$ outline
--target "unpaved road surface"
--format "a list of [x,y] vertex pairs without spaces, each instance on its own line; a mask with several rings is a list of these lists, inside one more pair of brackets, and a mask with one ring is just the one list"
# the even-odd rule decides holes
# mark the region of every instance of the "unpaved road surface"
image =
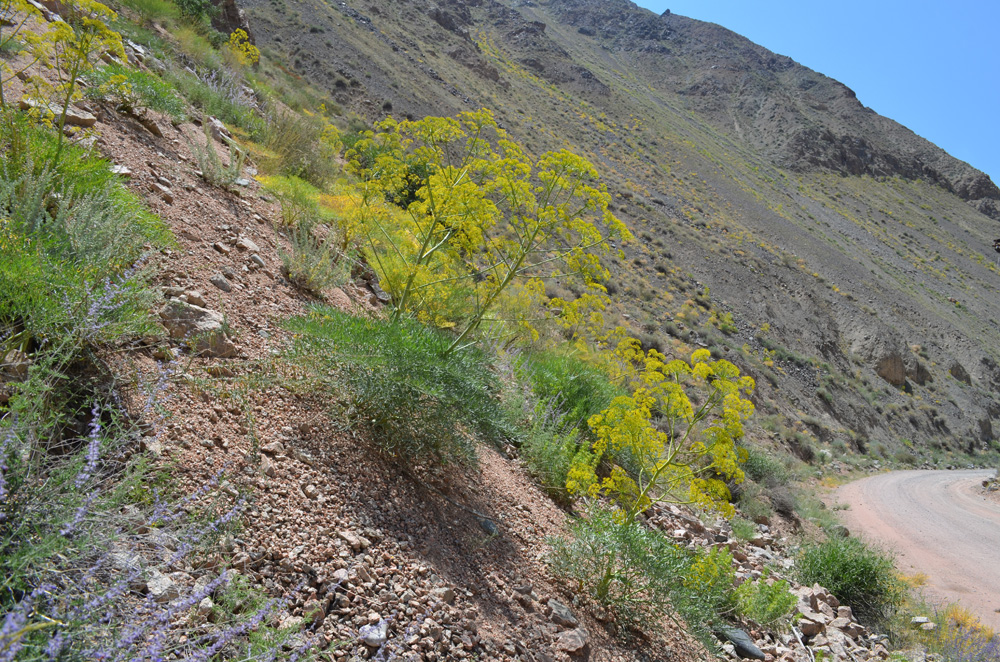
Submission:
[[984,624],[1000,630],[1000,530],[1000,504],[984,497],[981,486],[983,480],[994,475],[991,470],[969,470],[965,471],[899,471],[869,477],[843,486],[836,491],[837,503],[850,505],[841,518],[853,535],[860,535],[897,555],[897,566],[903,574],[925,573],[930,579],[923,592],[932,604],[958,603],[978,615]]

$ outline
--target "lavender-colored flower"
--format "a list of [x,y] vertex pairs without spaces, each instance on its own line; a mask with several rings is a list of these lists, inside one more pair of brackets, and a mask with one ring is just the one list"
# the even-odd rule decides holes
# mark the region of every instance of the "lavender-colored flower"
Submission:
[[[0,503],[4,502],[7,498],[8,493],[6,477],[9,468],[6,462],[9,450],[13,443],[15,438],[15,425],[11,424],[5,431],[0,442]],[[4,521],[6,515],[0,510],[0,522]]]
[[78,507],[72,520],[64,525],[60,530],[60,535],[67,538],[72,536],[83,522],[93,502],[97,495],[97,493],[90,494],[82,505]]
[[91,412],[92,418],[90,425],[89,439],[85,465],[78,474],[75,481],[75,485],[77,489],[81,489],[87,481],[92,476],[96,469],[100,454],[101,430],[100,418],[102,414],[100,404],[95,404]]
[[42,595],[52,590],[51,586],[46,585],[36,589],[22,599],[6,616],[0,629],[0,662],[10,662],[14,660],[24,644],[23,638],[26,633],[29,618],[33,613],[36,605]]
[[[142,256],[115,281],[110,278],[105,279],[101,293],[91,301],[85,314],[85,319],[77,331],[80,339],[89,342],[96,341],[105,328],[111,325],[112,313],[119,310],[129,301],[125,295],[127,285],[140,271],[144,262],[149,258],[147,254]],[[71,308],[71,303],[66,305]]]
[[65,633],[61,632],[56,632],[50,639],[45,649],[45,653],[48,660],[55,662],[59,657],[66,645],[67,640]]

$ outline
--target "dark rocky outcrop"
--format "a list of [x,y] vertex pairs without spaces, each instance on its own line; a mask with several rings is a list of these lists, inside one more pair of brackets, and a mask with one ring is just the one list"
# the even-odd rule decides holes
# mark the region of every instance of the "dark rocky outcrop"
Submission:
[[249,43],[256,45],[256,40],[248,19],[243,11],[237,4],[236,0],[212,0],[213,4],[218,12],[212,19],[212,24],[213,28],[227,35],[238,29],[242,30],[247,34]]

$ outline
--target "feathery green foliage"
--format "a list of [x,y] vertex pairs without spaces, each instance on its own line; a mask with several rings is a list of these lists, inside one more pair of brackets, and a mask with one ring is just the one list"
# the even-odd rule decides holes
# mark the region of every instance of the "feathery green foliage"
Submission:
[[231,188],[241,176],[246,154],[231,139],[227,141],[228,151],[228,162],[224,163],[215,148],[208,119],[203,119],[203,130],[205,145],[195,140],[189,142],[189,146],[194,154],[203,178],[211,185],[223,188]]
[[331,308],[315,307],[308,316],[291,319],[286,326],[297,336],[290,358],[308,370],[323,387],[332,391],[342,388],[351,399],[355,420],[370,426],[379,451],[407,463],[437,461],[471,461],[475,456],[475,438],[497,444],[513,433],[496,399],[498,387],[485,354],[478,350],[448,354],[450,337],[410,320],[389,321],[354,317]]
[[851,606],[859,621],[871,627],[876,627],[890,618],[902,602],[905,592],[904,586],[897,577],[891,555],[856,538],[838,536],[804,547],[797,561],[798,580],[807,585],[818,583],[825,587],[843,603]]
[[287,229],[291,249],[287,250],[280,246],[278,250],[284,274],[293,285],[316,296],[321,296],[324,290],[342,285],[349,279],[354,261],[351,256],[340,252],[332,236],[320,240],[315,233],[315,227],[309,224],[300,224]]
[[95,68],[87,73],[83,78],[88,84],[84,95],[90,98],[107,100],[115,104],[120,111],[132,114],[141,114],[147,109],[168,114],[173,120],[180,121],[185,117],[184,104],[172,87],[154,74],[136,69],[113,62],[104,66]]
[[735,602],[738,613],[758,624],[767,627],[774,627],[784,622],[793,611],[797,602],[797,598],[790,590],[788,582],[784,580],[771,580],[769,571],[765,569],[761,577],[754,581],[745,581],[735,590]]
[[660,532],[637,522],[622,523],[616,513],[595,505],[571,525],[571,537],[550,539],[553,549],[549,561],[554,573],[572,586],[578,594],[585,595],[613,612],[620,627],[619,634],[626,638],[640,632],[654,632],[664,627],[666,618],[673,618],[675,613],[683,618],[690,629],[706,646],[714,646],[710,625],[732,609],[732,565],[727,553],[692,554],[678,547]]

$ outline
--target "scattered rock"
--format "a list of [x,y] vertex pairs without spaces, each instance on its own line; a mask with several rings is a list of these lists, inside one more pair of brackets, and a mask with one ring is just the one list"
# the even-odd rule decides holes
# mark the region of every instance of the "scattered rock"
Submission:
[[213,138],[217,141],[222,142],[226,139],[231,139],[231,135],[229,131],[221,121],[214,117],[210,117],[208,121],[209,123],[209,130]]
[[209,279],[211,284],[212,284],[224,292],[231,292],[232,289],[232,285],[226,277],[220,273],[214,275]]
[[225,321],[224,316],[220,313],[176,300],[172,300],[158,313],[171,338],[187,342],[195,353],[220,358],[230,358],[236,355],[236,348],[225,333],[224,327]]
[[22,381],[27,378],[31,362],[30,356],[16,348],[7,352],[0,364],[0,381]]
[[160,138],[164,138],[164,134],[156,122],[152,119],[146,116],[140,116],[136,118],[143,127],[153,135]]
[[200,291],[192,290],[188,290],[183,293],[187,298],[187,302],[198,307],[207,308],[207,303]]
[[355,553],[361,551],[363,547],[363,544],[361,538],[353,532],[348,530],[343,530],[339,532],[339,536],[344,540]]
[[168,204],[172,204],[174,199],[172,194],[171,189],[157,182],[151,184],[151,191],[159,194],[162,199]]
[[431,596],[447,604],[453,604],[456,597],[455,591],[451,588],[447,587],[439,587],[431,590]]
[[236,240],[236,246],[239,250],[254,253],[259,253],[260,249],[253,241],[248,238],[241,236]]
[[555,650],[572,655],[582,652],[587,645],[589,640],[589,633],[583,627],[565,631],[559,634],[555,644]]
[[360,631],[360,638],[365,645],[374,648],[379,648],[385,644],[388,639],[388,622],[380,619],[377,623],[363,626]]
[[972,383],[970,375],[961,363],[954,361],[948,368],[949,372],[955,379],[968,385]]
[[177,598],[180,594],[179,589],[171,577],[155,569],[149,570],[149,576],[146,581],[146,589],[150,596],[157,602],[168,602]]
[[[85,128],[91,127],[95,125],[97,121],[97,117],[89,112],[71,106],[67,109],[65,120],[66,125],[77,126]],[[49,104],[31,99],[27,98],[22,98],[19,103],[21,110],[28,110],[35,108],[51,112],[58,119],[62,111],[62,107],[57,104]]]
[[262,455],[260,465],[261,473],[265,476],[273,478],[277,473],[274,461],[267,455]]
[[555,599],[550,599],[547,604],[551,610],[550,619],[558,625],[565,627],[572,628],[578,626],[578,620],[573,614],[570,609]]

